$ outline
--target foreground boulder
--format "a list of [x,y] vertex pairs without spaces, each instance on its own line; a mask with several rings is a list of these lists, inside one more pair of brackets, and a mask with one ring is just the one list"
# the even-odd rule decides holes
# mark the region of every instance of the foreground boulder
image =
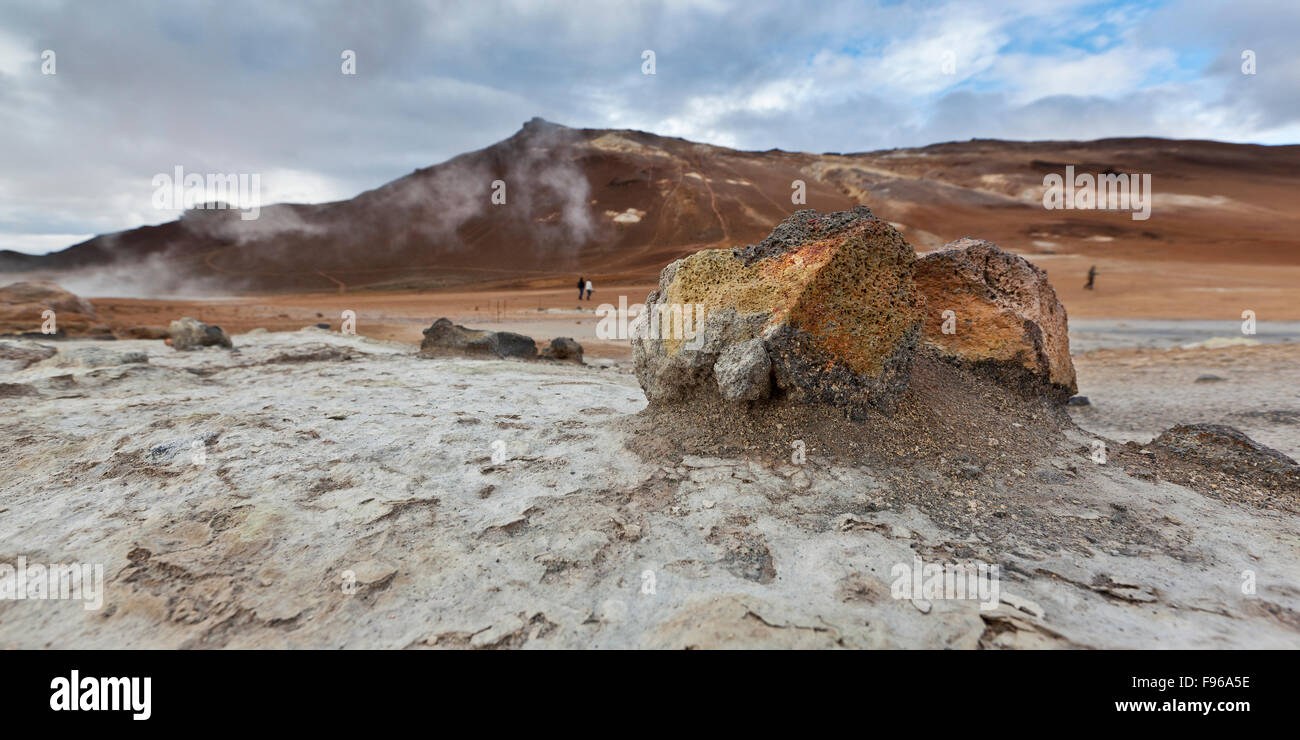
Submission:
[[946,361],[996,377],[1008,384],[1046,393],[1063,402],[1078,390],[1069,350],[1066,312],[1047,279],[1046,273],[1018,255],[1007,253],[988,241],[963,238],[918,258],[915,274],[916,287],[926,300],[923,342],[935,348]]
[[229,349],[233,348],[233,343],[223,330],[218,326],[211,326],[190,317],[185,317],[170,323],[169,329],[170,341],[173,348],[179,350],[191,350],[209,346],[217,346]]
[[[19,336],[54,339],[68,337],[114,339],[112,331],[100,318],[90,302],[49,281],[24,281],[0,287],[0,336]],[[52,323],[54,331],[46,333],[48,315],[45,311],[53,311]]]
[[532,359],[537,357],[536,344],[532,338],[512,332],[499,332],[475,330],[458,325],[446,318],[441,318],[425,331],[419,354],[427,357],[468,356]]
[[914,252],[897,231],[862,205],[850,211],[825,214],[801,210],[779,225],[764,241],[743,248],[704,250],[669,264],[661,273],[658,288],[648,296],[643,314],[634,322],[632,338],[637,378],[652,405],[692,399],[740,403],[770,399],[799,403],[816,402],[861,410],[869,406],[889,409],[907,386],[913,353],[920,336],[922,302],[913,289]]

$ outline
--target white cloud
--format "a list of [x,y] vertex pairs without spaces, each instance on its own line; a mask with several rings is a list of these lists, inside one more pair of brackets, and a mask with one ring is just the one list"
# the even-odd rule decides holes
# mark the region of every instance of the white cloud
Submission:
[[1145,80],[1155,75],[1168,75],[1177,69],[1173,51],[1163,49],[1145,50],[1126,47],[1116,47],[1106,51],[1089,54],[1079,51],[1057,56],[1010,54],[999,56],[992,72],[1006,90],[1012,92],[1014,103],[1024,104],[1043,98],[1058,95],[1070,95],[1083,97],[1100,96],[1114,99],[1128,94],[1142,87]]
[[42,254],[63,249],[91,238],[95,234],[41,234],[7,233],[0,236],[0,248],[30,254]]
[[[150,207],[150,177],[180,164],[193,171],[262,173],[263,203],[333,201],[508,136],[534,114],[574,126],[630,127],[737,148],[854,151],[981,137],[1032,139],[1146,135],[1283,143],[1299,141],[1300,50],[1294,43],[1300,8],[1293,0],[1239,0],[1222,7],[1190,0],[1102,9],[1087,0],[993,0],[908,4],[842,0],[805,4],[743,0],[557,4],[546,0],[519,0],[448,5],[392,0],[361,10],[345,3],[288,4],[225,0],[221,13],[198,13],[189,5],[61,3],[6,7],[0,23],[0,241],[38,245],[37,236],[120,230],[168,218]],[[39,51],[47,44],[59,50],[57,78],[39,75]],[[1259,74],[1243,78],[1238,57],[1244,47],[1258,51]],[[344,47],[358,51],[358,75],[341,76],[339,54]],[[658,75],[641,76],[641,50],[656,50]],[[1209,50],[1216,56],[1203,70],[1179,67]],[[951,52],[955,75],[942,66]]]

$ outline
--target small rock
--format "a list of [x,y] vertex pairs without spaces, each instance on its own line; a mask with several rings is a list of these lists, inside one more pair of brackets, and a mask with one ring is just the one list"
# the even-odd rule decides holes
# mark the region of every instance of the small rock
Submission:
[[[18,282],[0,287],[0,335],[12,335],[43,339],[59,339],[69,337],[104,339],[115,339],[112,331],[98,316],[91,302],[67,291],[54,282],[36,280]],[[53,334],[44,334],[45,311],[55,312],[55,325]]]
[[425,331],[419,354],[425,357],[457,356],[483,356],[505,358],[533,359],[537,357],[536,345],[533,339],[516,333],[473,330],[456,324],[445,318],[441,318]]
[[767,397],[770,392],[771,363],[761,338],[754,338],[745,342],[729,345],[719,356],[713,367],[719,391],[723,397],[731,401],[750,401]]
[[1225,473],[1256,478],[1266,485],[1292,491],[1300,490],[1300,464],[1283,453],[1259,443],[1234,427],[1210,424],[1176,425],[1166,430],[1145,447],[1150,450],[1164,449],[1195,460]]
[[559,337],[551,340],[549,347],[541,352],[540,358],[553,360],[572,362],[576,364],[583,364],[583,346],[571,337]]
[[233,348],[233,344],[225,332],[218,326],[211,326],[190,317],[185,317],[170,323],[169,334],[172,347],[177,350],[191,350],[209,346],[218,346],[228,349]]

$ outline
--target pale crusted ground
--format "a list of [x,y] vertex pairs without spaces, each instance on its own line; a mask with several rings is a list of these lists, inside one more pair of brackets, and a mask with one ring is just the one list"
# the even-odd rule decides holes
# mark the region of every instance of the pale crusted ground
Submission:
[[1071,409],[1073,419],[1086,429],[1115,439],[1145,442],[1176,423],[1210,423],[1234,425],[1256,440],[1300,460],[1300,342],[1255,346],[1230,346],[1212,349],[1146,349],[1100,350],[1075,357],[1079,378],[1079,393],[1089,397],[1091,406]]
[[[1130,477],[1119,467],[1090,461],[1091,434],[1068,430],[1051,455],[999,465],[964,479],[948,465],[935,465],[926,484],[962,500],[972,518],[936,520],[901,484],[917,474],[824,460],[813,451],[804,465],[668,454],[649,460],[625,448],[626,415],[642,410],[645,398],[628,372],[538,363],[417,359],[407,347],[316,331],[235,335],[238,351],[175,352],[159,342],[59,342],[59,356],[2,377],[0,443],[0,562],[103,562],[107,576],[106,605],[96,613],[70,601],[0,601],[0,646],[11,647],[1003,647],[1300,647],[1300,523],[1293,506],[1269,509],[1208,497],[1176,484]],[[914,602],[890,597],[891,568],[916,554],[928,561],[980,559],[1002,565],[1001,606],[985,612],[973,601]],[[1097,380],[1095,413],[1136,401],[1104,390],[1113,380]],[[1254,385],[1293,394],[1291,376],[1260,371]],[[1081,387],[1107,375],[1095,357],[1080,364]],[[1257,594],[1242,594],[1242,571],[1255,571]],[[114,364],[134,349],[148,353],[148,363]]]

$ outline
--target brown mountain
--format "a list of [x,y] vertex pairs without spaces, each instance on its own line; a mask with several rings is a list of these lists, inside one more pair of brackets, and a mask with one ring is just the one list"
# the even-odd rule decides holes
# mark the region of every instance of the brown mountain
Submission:
[[[898,227],[919,251],[965,235],[979,236],[1021,253],[1115,256],[1140,260],[1300,265],[1300,146],[1262,146],[1143,138],[1029,143],[983,140],[856,154],[819,154],[739,151],[636,131],[568,128],[533,118],[514,137],[419,171],[343,202],[265,206],[257,220],[242,221],[237,211],[193,210],[177,221],[99,236],[42,258],[0,251],[0,271],[58,271],[148,264],[157,288],[198,278],[227,291],[274,292],[369,288],[413,289],[472,283],[559,285],[577,272],[650,280],[667,260],[704,246],[750,244],[765,236],[776,223],[797,209],[841,210],[863,202]],[[1150,173],[1154,204],[1148,221],[1118,210],[1048,210],[1043,207],[1044,175],[1063,174],[1069,164],[1079,173]],[[796,180],[805,183],[806,204],[792,203]],[[504,182],[504,204],[492,202],[497,180]]]

